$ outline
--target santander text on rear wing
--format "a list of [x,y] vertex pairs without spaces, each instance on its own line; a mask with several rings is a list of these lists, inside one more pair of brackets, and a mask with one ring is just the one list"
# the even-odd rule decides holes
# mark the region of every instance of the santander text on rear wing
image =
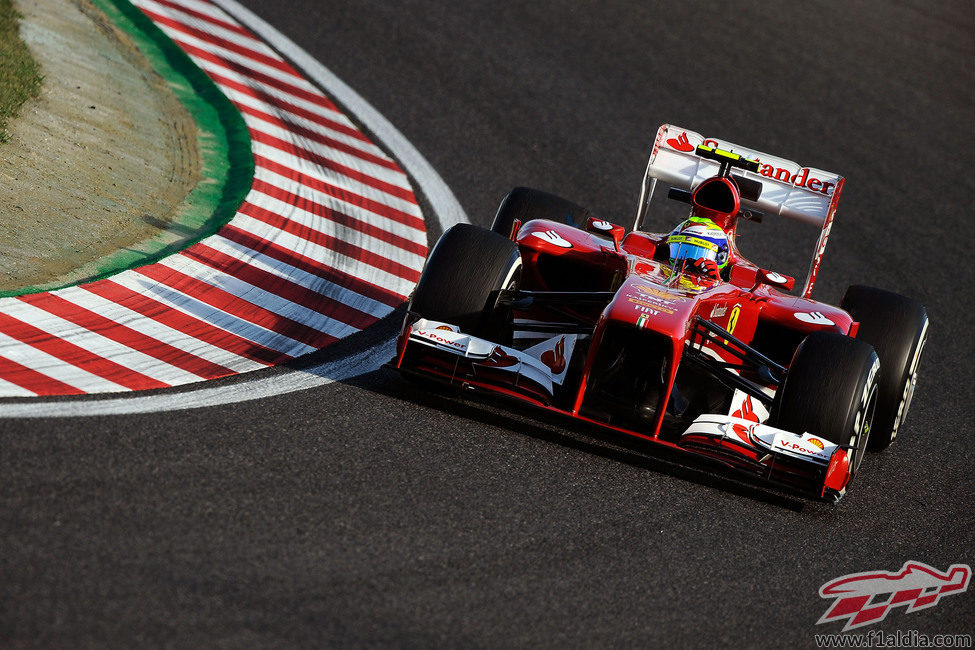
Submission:
[[844,178],[834,173],[802,166],[797,163],[715,138],[707,138],[693,131],[671,125],[663,125],[658,130],[646,172],[647,179],[657,179],[680,189],[691,190],[704,180],[718,174],[719,162],[698,156],[695,152],[698,145],[716,148],[738,154],[745,158],[756,160],[761,164],[757,172],[736,169],[736,173],[762,184],[760,196],[754,202],[742,197],[743,205],[766,214],[782,216],[821,226],[837,204]]
[[720,165],[718,161],[699,156],[696,152],[699,145],[728,151],[759,162],[758,171],[735,170],[735,174],[762,184],[757,199],[741,196],[742,207],[770,215],[777,215],[820,226],[822,229],[803,292],[806,297],[810,296],[845,179],[835,173],[803,166],[798,163],[715,138],[703,136],[688,129],[666,124],[658,129],[646,170],[634,229],[638,229],[646,216],[657,180],[677,188],[690,191],[703,181],[718,174]]

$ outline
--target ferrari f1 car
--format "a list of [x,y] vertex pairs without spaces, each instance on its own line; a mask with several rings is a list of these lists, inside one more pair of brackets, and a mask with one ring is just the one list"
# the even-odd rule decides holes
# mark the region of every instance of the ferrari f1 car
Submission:
[[[844,495],[867,450],[882,450],[895,441],[911,403],[929,323],[924,307],[910,298],[867,286],[850,286],[838,308],[810,299],[844,183],[843,177],[665,124],[658,131],[647,166],[635,222],[631,230],[599,218],[569,201],[528,188],[515,188],[502,202],[490,231],[463,223],[447,230],[431,252],[410,303],[392,364],[405,375],[497,394],[649,441],[682,453],[697,455],[803,496],[836,502]],[[742,256],[735,245],[739,219],[759,220],[778,216],[816,224],[821,230],[804,286],[795,292],[793,277],[758,266]],[[658,180],[669,185],[668,198],[690,203],[692,219],[705,222],[726,242],[718,275],[699,275],[675,256],[675,248],[694,245],[705,254],[715,246],[692,236],[644,232],[640,228],[651,209]]]

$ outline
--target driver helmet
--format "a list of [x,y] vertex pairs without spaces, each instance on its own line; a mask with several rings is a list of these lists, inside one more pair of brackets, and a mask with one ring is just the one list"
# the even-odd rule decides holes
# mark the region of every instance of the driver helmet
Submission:
[[715,261],[720,271],[727,265],[729,257],[729,247],[727,237],[721,228],[710,219],[702,217],[692,216],[680,224],[668,235],[666,242],[669,248],[669,260],[672,267],[676,269],[686,261],[703,258]]

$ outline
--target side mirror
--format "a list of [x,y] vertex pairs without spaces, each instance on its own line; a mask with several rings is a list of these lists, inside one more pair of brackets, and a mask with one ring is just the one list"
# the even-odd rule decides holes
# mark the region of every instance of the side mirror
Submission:
[[759,283],[778,287],[788,291],[792,290],[796,280],[792,277],[768,270],[760,269],[757,274],[757,279]]
[[620,252],[621,248],[621,243],[626,232],[624,227],[602,220],[597,219],[593,217],[588,217],[586,224],[586,230],[602,236],[609,236],[613,241],[616,252]]

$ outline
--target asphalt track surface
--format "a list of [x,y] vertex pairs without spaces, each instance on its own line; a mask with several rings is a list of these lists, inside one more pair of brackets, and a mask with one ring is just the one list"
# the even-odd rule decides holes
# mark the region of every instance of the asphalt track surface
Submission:
[[[576,3],[288,2],[249,2],[249,6],[346,81],[394,123],[439,171],[476,224],[488,224],[502,196],[521,183],[564,195],[610,219],[629,223],[654,129],[666,121],[845,175],[848,179],[815,296],[835,303],[849,283],[866,282],[919,298],[929,308],[931,331],[912,411],[894,448],[868,457],[848,497],[838,507],[797,502],[677,465],[557,421],[540,422],[492,404],[451,400],[420,392],[387,370],[289,395],[224,406],[160,414],[0,421],[0,643],[5,646],[574,646],[813,646],[815,632],[839,632],[839,624],[814,625],[829,603],[818,596],[819,585],[840,575],[876,569],[893,570],[914,559],[943,570],[953,563],[975,564],[972,376],[972,197],[975,13],[967,2],[747,4],[621,3]],[[975,594],[971,590],[913,615],[896,608],[873,630],[975,633]],[[775,260],[791,242],[791,229],[765,224],[742,249],[756,261]],[[396,317],[329,350],[328,355],[353,354],[395,330]]]

